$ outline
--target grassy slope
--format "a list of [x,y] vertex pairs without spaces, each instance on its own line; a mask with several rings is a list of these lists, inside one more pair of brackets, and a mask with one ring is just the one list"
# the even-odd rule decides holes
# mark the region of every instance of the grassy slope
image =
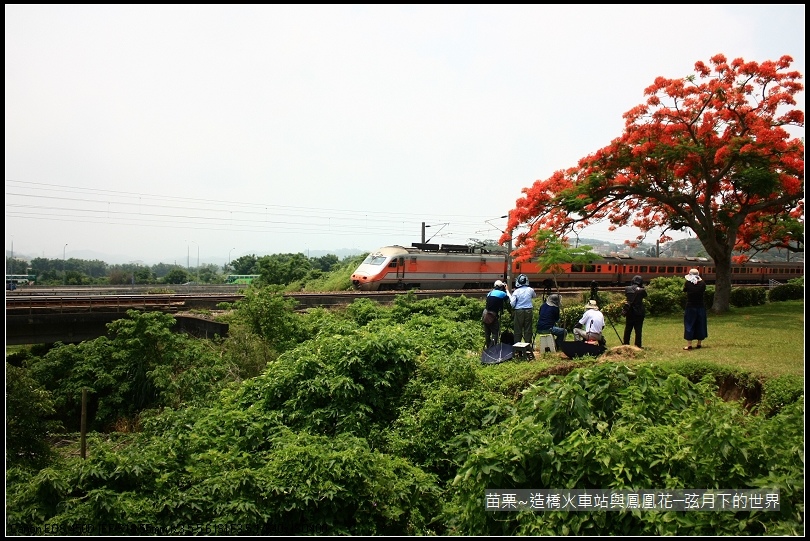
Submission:
[[[644,350],[622,347],[614,329],[609,324],[605,331],[609,351],[595,360],[586,358],[570,361],[561,353],[540,355],[533,362],[510,362],[480,367],[482,375],[491,381],[494,387],[518,391],[525,383],[568,368],[573,364],[586,365],[596,362],[623,362],[630,365],[641,363],[673,363],[693,361],[706,362],[739,369],[750,374],[755,379],[762,380],[784,375],[804,377],[804,301],[787,301],[746,308],[733,308],[731,312],[721,315],[709,314],[708,325],[709,336],[700,350],[684,351],[682,315],[647,318],[643,330]],[[613,323],[619,336],[623,336],[624,321]],[[480,352],[471,352],[471,355],[480,356]]]

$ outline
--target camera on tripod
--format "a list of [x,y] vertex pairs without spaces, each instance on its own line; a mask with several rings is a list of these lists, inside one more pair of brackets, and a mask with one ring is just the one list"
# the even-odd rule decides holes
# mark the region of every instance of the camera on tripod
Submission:
[[598,291],[599,287],[597,282],[596,281],[592,281],[590,285],[590,300],[594,300],[598,302]]

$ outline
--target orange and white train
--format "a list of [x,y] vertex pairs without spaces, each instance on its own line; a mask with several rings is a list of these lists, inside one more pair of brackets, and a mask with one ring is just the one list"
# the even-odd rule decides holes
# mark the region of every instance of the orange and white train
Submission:
[[[492,287],[495,280],[506,280],[508,276],[527,275],[533,288],[548,286],[555,276],[548,272],[542,274],[537,262],[512,262],[512,270],[508,272],[506,255],[502,253],[490,253],[464,245],[443,245],[414,243],[411,247],[387,246],[371,252],[350,277],[355,289],[367,291],[420,289],[431,290],[487,289]],[[632,258],[616,256],[595,260],[588,264],[566,264],[556,278],[558,287],[589,287],[594,281],[600,286],[627,285],[634,275],[641,275],[645,282],[660,276],[683,276],[692,268],[697,268],[708,283],[714,283],[715,269],[711,259],[693,257],[677,258]],[[732,282],[736,284],[768,284],[772,280],[782,282],[804,275],[804,262],[749,262],[732,266]]]

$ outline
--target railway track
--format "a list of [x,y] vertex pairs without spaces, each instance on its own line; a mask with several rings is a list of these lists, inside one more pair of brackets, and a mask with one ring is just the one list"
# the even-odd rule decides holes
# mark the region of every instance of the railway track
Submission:
[[[52,288],[48,291],[40,290],[35,291],[19,290],[6,293],[6,314],[41,313],[73,313],[93,311],[119,311],[123,313],[130,309],[165,311],[171,312],[195,309],[214,309],[222,303],[233,303],[245,297],[241,291],[203,293],[199,292],[194,293],[124,294],[115,289],[94,291],[70,289],[60,290]],[[344,291],[340,292],[305,292],[285,293],[285,297],[295,299],[301,308],[342,306],[350,304],[357,299],[366,298],[385,304],[393,302],[395,298],[409,292],[378,292]],[[474,290],[445,290],[425,291],[415,290],[411,292],[417,299],[438,298],[449,296],[465,296],[484,299],[489,289]],[[576,296],[587,290],[580,288],[569,288],[559,290],[564,297]],[[620,288],[603,288],[599,292],[624,291]]]

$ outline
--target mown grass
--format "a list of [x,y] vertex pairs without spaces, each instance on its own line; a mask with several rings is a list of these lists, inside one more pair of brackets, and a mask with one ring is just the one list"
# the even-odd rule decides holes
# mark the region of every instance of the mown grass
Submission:
[[[677,364],[707,363],[747,373],[751,379],[762,381],[782,376],[804,377],[804,301],[771,302],[761,306],[734,308],[729,312],[721,315],[708,313],[708,336],[701,349],[684,350],[682,315],[646,318],[643,329],[643,350],[627,351],[628,355],[570,360],[561,353],[550,353],[539,355],[532,361],[510,361],[495,365],[480,366],[480,374],[496,388],[503,390],[518,390],[522,384],[573,366],[586,366],[601,362],[622,362],[628,365],[644,363]],[[624,321],[614,321],[605,328],[608,349],[620,346],[624,330]]]
[[[741,369],[758,378],[770,378],[782,375],[804,376],[804,301],[786,301],[745,308],[733,308],[731,312],[720,315],[709,313],[708,320],[709,335],[700,350],[684,351],[683,322],[681,315],[655,318],[649,318],[645,323],[643,331],[644,354],[635,360],[648,362],[665,361],[669,362],[698,360]],[[623,333],[623,326],[618,330]],[[613,343],[618,344],[618,338]]]

